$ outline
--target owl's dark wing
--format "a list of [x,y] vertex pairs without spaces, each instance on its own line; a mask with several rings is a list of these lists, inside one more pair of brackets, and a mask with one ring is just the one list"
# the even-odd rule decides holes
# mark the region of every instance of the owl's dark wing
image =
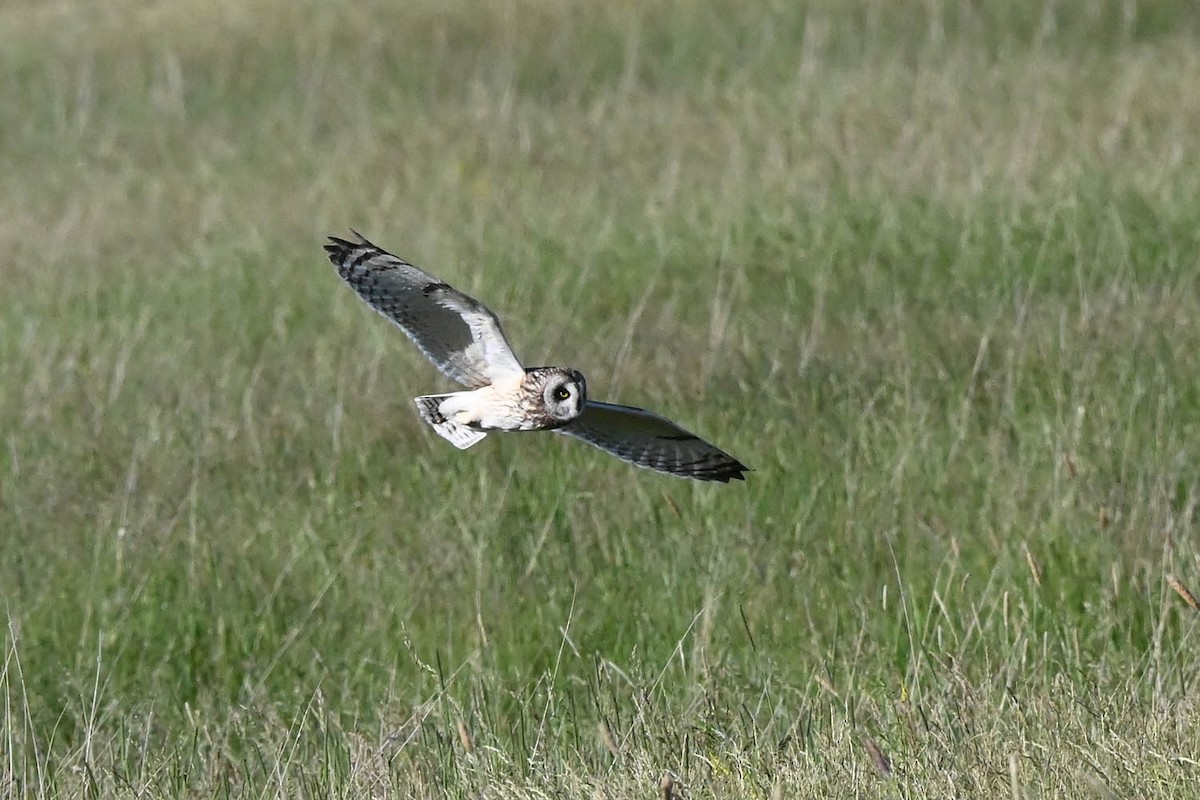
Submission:
[[732,480],[742,480],[748,468],[723,451],[662,417],[639,408],[588,401],[582,414],[574,420],[556,431],[579,439],[602,449],[634,465],[685,478],[726,483]]
[[413,265],[378,247],[355,232],[357,243],[332,236],[325,249],[338,274],[372,308],[396,324],[445,375],[471,388],[477,388],[523,375],[524,371],[506,339],[496,316],[482,304]]

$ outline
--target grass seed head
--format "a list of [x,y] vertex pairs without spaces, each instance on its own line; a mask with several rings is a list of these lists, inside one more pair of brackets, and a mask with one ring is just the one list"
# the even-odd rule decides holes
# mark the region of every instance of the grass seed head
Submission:
[[1174,576],[1168,575],[1166,578],[1168,584],[1184,601],[1189,606],[1195,610],[1200,610],[1200,603],[1192,592]]

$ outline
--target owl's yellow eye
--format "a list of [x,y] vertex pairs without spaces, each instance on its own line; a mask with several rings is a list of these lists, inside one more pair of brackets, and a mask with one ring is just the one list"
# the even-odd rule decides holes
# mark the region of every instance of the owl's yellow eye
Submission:
[[554,395],[557,400],[564,401],[570,397],[570,393],[565,387],[561,387],[556,390]]

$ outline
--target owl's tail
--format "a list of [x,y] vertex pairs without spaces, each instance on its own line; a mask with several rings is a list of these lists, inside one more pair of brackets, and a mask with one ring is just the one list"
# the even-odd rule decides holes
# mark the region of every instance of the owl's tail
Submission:
[[440,410],[443,400],[454,395],[445,393],[443,395],[421,396],[414,399],[421,417],[441,436],[449,441],[459,449],[466,449],[479,442],[487,435],[486,431],[481,431],[459,424],[448,419]]

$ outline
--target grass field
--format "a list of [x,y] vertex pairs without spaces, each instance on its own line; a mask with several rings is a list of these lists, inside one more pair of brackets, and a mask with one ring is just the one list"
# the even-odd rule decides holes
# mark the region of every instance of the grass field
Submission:
[[[9,797],[834,797],[1179,798],[1200,796],[1200,614],[1174,586],[1200,591],[1200,14],[1190,2],[768,2],[330,1],[10,0],[0,7],[0,555],[4,661],[0,671],[0,785]],[[654,408],[713,440],[753,467],[745,485],[699,485],[644,472],[560,436],[495,436],[462,454],[421,425],[409,398],[451,387],[411,346],[339,284],[320,245],[351,226],[490,304],[525,361],[581,368],[593,396]]]

